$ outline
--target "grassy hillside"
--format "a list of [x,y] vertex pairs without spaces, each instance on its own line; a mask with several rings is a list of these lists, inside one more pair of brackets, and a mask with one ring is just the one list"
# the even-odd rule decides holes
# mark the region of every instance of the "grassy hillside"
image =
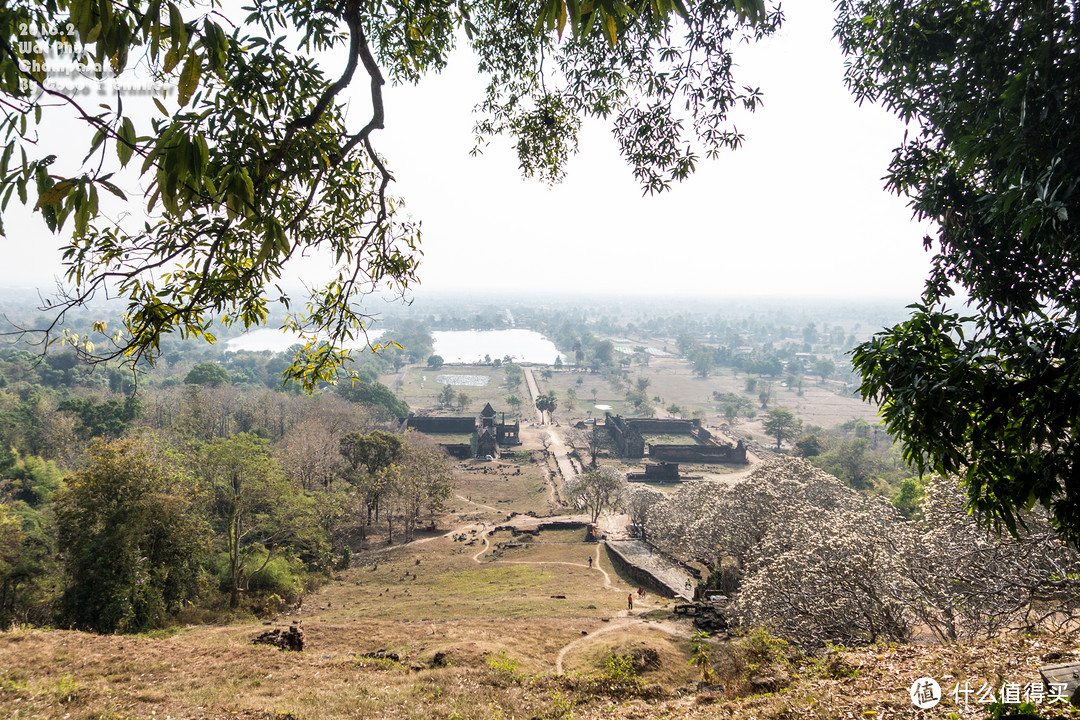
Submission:
[[[975,692],[982,686],[1036,681],[1038,666],[1080,657],[1074,637],[1031,637],[965,647],[879,646],[809,657],[762,633],[707,645],[712,684],[702,685],[688,621],[673,619],[668,601],[651,596],[627,613],[625,600],[632,587],[613,570],[601,546],[583,544],[565,531],[538,536],[534,542],[495,551],[510,535],[502,531],[485,544],[482,525],[454,536],[432,538],[401,549],[369,554],[273,624],[281,627],[302,619],[307,645],[299,654],[250,643],[268,623],[187,627],[169,636],[102,636],[55,630],[16,629],[0,635],[0,717],[69,720],[131,720],[197,718],[268,720],[330,720],[365,717],[462,719],[521,718],[822,718],[989,717],[973,692],[967,706],[957,705],[948,693],[965,680]],[[916,711],[907,694],[913,680],[925,676],[937,678],[948,697],[932,711]],[[591,570],[586,563],[590,553],[597,561]]]

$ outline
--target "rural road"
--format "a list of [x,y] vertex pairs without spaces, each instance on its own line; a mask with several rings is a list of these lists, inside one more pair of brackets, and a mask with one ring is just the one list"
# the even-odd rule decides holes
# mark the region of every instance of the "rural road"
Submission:
[[579,474],[579,470],[575,466],[569,454],[561,428],[555,424],[543,426],[543,415],[540,411],[535,409],[536,400],[540,393],[531,368],[525,366],[523,370],[530,397],[530,401],[536,413],[537,421],[548,434],[549,438],[546,444],[546,448],[554,457],[558,471],[564,483]]

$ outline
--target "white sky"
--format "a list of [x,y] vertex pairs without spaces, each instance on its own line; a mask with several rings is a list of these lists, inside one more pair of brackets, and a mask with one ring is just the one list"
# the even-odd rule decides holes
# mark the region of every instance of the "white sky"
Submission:
[[[483,290],[553,294],[569,292],[863,296],[916,298],[930,262],[920,243],[926,229],[913,223],[903,200],[884,193],[882,178],[904,127],[879,108],[857,107],[842,84],[843,60],[832,33],[831,0],[802,0],[785,8],[786,22],[778,37],[754,46],[739,46],[737,83],[762,87],[766,104],[738,126],[748,139],[742,149],[699,163],[696,175],[664,195],[643,197],[606,126],[587,123],[564,184],[552,188],[520,176],[509,138],[495,138],[482,157],[471,158],[473,106],[481,98],[482,82],[468,56],[458,57],[443,75],[428,78],[418,87],[386,88],[386,128],[372,137],[398,179],[391,191],[405,198],[409,212],[424,223],[420,296],[426,291]],[[0,284],[8,288],[41,287],[48,291],[59,270],[55,239],[40,229],[20,236],[15,218],[9,218],[9,237],[0,241],[9,262],[0,265]],[[354,120],[362,122],[368,108],[359,82]],[[298,271],[307,280],[320,271],[313,260]]]

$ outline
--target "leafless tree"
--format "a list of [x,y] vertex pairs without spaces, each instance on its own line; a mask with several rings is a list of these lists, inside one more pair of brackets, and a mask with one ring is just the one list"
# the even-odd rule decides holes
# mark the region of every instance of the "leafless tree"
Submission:
[[617,507],[621,502],[623,483],[623,475],[610,466],[603,466],[595,470],[591,469],[566,482],[566,497],[578,508],[588,512],[592,522],[596,522],[603,510]]

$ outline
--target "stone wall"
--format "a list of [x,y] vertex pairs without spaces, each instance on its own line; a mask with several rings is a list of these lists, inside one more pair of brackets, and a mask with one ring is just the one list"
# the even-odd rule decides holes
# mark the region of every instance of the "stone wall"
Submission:
[[412,416],[407,419],[407,427],[429,434],[466,434],[474,431],[476,427],[476,420],[472,417],[446,417]]
[[605,424],[620,455],[629,458],[639,458],[644,457],[645,448],[643,438],[620,416],[605,414]]
[[640,434],[692,434],[701,427],[699,420],[673,419],[637,418],[627,418],[624,422],[635,431]]
[[691,581],[691,589],[686,588],[686,580],[696,577],[697,571],[648,543],[640,540],[609,540],[604,542],[608,551],[607,555],[613,567],[619,575],[655,594],[670,598],[692,599],[695,582]]
[[736,446],[724,445],[649,445],[649,458],[658,461],[695,463],[734,463],[743,464],[747,463],[745,445],[740,444]]
[[680,480],[678,463],[660,462],[661,463],[646,464],[643,473],[628,473],[626,477],[628,481],[662,482],[679,482]]
[[441,444],[440,446],[452,457],[460,459],[471,459],[475,454],[471,444]]

